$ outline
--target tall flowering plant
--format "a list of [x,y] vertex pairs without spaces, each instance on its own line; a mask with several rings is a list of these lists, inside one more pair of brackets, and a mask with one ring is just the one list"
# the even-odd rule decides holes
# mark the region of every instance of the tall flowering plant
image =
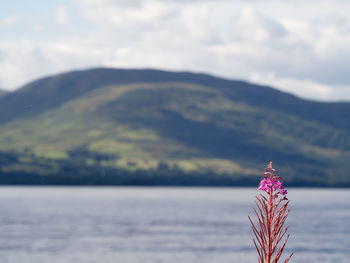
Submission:
[[[289,201],[286,197],[287,193],[281,181],[282,178],[276,175],[277,171],[272,166],[272,162],[270,162],[265,169],[258,189],[264,192],[256,197],[254,212],[257,218],[256,224],[253,223],[252,219],[248,216],[250,222],[255,236],[253,240],[256,249],[258,253],[258,263],[278,263],[281,257],[286,244],[289,238],[289,234],[285,236],[289,226],[283,227],[290,210],[288,207]],[[289,261],[293,254],[292,254],[283,262],[286,263]]]

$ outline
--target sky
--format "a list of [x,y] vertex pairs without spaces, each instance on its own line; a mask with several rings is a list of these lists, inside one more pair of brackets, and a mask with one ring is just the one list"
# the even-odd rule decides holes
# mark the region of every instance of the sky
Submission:
[[103,66],[121,68],[151,68],[175,71],[187,71],[207,73],[231,79],[238,79],[271,86],[307,99],[322,101],[350,101],[350,1],[345,0],[152,0],[24,0],[2,1],[0,11],[0,89],[14,90],[31,81],[41,77],[69,71]]

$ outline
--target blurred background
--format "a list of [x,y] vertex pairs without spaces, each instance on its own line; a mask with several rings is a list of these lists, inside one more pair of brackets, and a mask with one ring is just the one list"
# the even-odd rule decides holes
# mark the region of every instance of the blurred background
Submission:
[[350,78],[348,73],[350,52],[350,2],[343,0],[298,1],[264,0],[103,0],[29,1],[12,0],[1,4],[0,15],[0,183],[0,254],[4,262],[116,262],[252,262],[257,261],[247,217],[250,213],[260,176],[268,161],[273,161],[288,188],[293,209],[290,218],[292,237],[287,251],[296,251],[294,262],[347,262],[349,257],[350,181],[350,101]]

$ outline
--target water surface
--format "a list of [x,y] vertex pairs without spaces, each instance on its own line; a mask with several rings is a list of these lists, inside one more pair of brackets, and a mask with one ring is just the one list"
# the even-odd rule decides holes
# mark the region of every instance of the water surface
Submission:
[[[242,263],[257,262],[256,252],[253,248],[251,231],[247,216],[252,214],[253,201],[257,189],[249,188],[131,188],[25,187],[0,187],[0,258],[2,263],[35,263],[39,262],[62,263],[98,262],[105,263],[180,263],[220,263],[237,262]],[[289,218],[291,238],[287,251],[295,250],[295,256],[292,262],[299,263],[325,262],[330,263],[350,262],[350,190],[308,189],[290,189],[289,199],[292,205],[292,211]]]

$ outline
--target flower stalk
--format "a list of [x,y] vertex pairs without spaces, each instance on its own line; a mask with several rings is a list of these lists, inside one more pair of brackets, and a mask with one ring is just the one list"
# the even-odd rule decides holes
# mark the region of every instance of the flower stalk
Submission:
[[[286,235],[289,225],[284,227],[285,222],[290,211],[288,207],[289,201],[286,197],[287,193],[281,181],[281,177],[277,176],[277,171],[272,166],[272,162],[270,162],[265,169],[258,189],[264,192],[256,197],[255,204],[257,208],[252,208],[257,218],[255,225],[249,216],[248,216],[255,237],[253,240],[254,245],[258,253],[258,263],[278,263],[281,258],[284,249],[289,238],[289,234]],[[293,253],[285,259],[284,263],[288,263],[293,255]]]

